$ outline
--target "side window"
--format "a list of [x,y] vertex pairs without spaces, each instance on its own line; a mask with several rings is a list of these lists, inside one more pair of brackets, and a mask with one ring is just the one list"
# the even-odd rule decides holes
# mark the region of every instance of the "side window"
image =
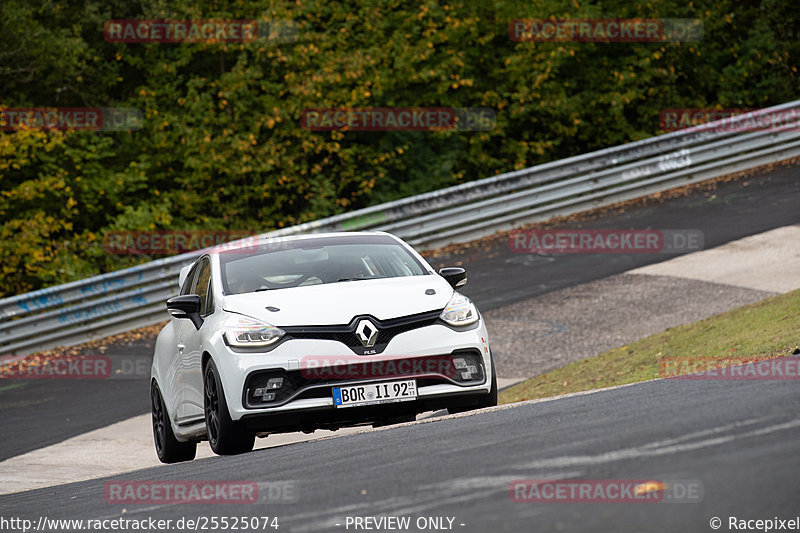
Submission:
[[[204,316],[213,311],[213,302],[209,302],[210,283],[211,273],[210,262],[208,259],[204,259],[201,264],[197,279],[193,293],[200,296],[200,315]],[[207,305],[210,303],[212,304],[211,306]]]
[[199,263],[195,263],[189,272],[180,291],[180,295],[186,295],[192,293],[193,284],[198,268]]
[[207,291],[206,304],[206,314],[211,314],[215,311],[214,304],[213,292],[212,287],[210,279]]

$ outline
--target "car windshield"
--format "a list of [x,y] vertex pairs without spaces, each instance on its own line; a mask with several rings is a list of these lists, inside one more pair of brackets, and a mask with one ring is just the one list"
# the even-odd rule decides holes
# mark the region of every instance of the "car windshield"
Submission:
[[356,282],[370,279],[425,275],[427,270],[406,248],[390,237],[378,235],[312,238],[290,241],[277,241],[241,249],[227,250],[219,254],[224,294],[234,294],[330,283]]

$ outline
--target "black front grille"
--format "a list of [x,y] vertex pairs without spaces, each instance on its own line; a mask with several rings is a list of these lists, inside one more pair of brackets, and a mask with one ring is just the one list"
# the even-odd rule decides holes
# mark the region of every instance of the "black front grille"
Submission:
[[[307,339],[330,340],[342,343],[347,346],[357,354],[362,355],[366,353],[375,354],[382,353],[394,337],[405,332],[435,324],[439,321],[440,310],[426,312],[388,320],[379,320],[369,315],[361,315],[353,318],[349,324],[343,325],[321,326],[297,326],[281,327],[286,332],[285,339]],[[379,330],[374,346],[370,347],[365,347],[355,333],[359,322],[364,319],[368,320]]]
[[[473,349],[455,350],[452,354],[444,355],[370,361],[354,364],[344,364],[336,366],[310,367],[308,369],[287,371],[283,369],[261,370],[252,373],[246,378],[243,393],[243,403],[245,408],[258,408],[279,406],[295,399],[309,398],[332,397],[332,387],[353,383],[415,377],[419,387],[437,384],[456,384],[466,386],[476,385],[485,382],[485,370],[480,352]],[[253,394],[256,389],[266,387],[269,378],[283,377],[283,385],[278,389],[268,391],[275,393],[275,398],[268,402]],[[454,358],[464,358],[468,364],[476,366],[478,371],[468,379],[464,378],[461,371],[455,368]]]

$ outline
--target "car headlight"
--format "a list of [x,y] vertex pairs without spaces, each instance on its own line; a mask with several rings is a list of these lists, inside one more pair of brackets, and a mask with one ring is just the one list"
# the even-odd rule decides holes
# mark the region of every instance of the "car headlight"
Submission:
[[463,326],[472,324],[478,320],[478,313],[476,308],[472,302],[466,297],[456,292],[440,315],[440,318],[448,324],[455,326]]
[[265,322],[240,315],[234,315],[226,322],[223,334],[228,345],[236,347],[255,347],[272,345],[276,342],[286,333],[281,329]]

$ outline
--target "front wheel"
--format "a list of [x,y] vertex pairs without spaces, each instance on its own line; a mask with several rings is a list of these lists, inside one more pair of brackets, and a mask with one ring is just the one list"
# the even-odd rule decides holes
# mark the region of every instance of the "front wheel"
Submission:
[[249,452],[254,448],[255,434],[246,430],[242,423],[233,421],[230,416],[219,374],[213,360],[209,359],[204,370],[204,403],[205,419],[210,447],[217,455],[232,455]]
[[151,386],[151,402],[152,424],[156,452],[160,461],[164,463],[174,463],[193,460],[196,455],[196,442],[181,442],[177,440],[172,429],[163,398],[157,385],[154,381]]

